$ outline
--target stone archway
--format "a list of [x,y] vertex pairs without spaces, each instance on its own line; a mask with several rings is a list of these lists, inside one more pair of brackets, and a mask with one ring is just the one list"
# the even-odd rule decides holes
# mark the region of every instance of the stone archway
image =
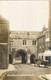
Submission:
[[33,54],[31,54],[30,59],[30,63],[35,63],[35,55]]
[[21,57],[21,63],[26,63],[27,61],[27,52],[25,50],[21,49],[17,50],[15,57],[15,58],[18,57],[16,58]]

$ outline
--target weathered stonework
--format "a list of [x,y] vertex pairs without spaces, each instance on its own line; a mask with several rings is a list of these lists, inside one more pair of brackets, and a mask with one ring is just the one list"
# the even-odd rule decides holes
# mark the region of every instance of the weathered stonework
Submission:
[[1,15],[0,18],[0,68],[8,68],[9,60],[8,47],[8,41],[9,29],[9,24],[8,20],[4,19]]
[[[10,38],[10,53],[11,55],[14,48],[16,52],[17,51],[21,49],[25,50],[27,53],[27,54],[31,53],[29,54],[34,54],[37,58],[37,38],[39,34],[39,32],[31,31],[11,31]],[[25,41],[25,44],[22,42]],[[34,42],[33,43],[33,41],[34,41]]]

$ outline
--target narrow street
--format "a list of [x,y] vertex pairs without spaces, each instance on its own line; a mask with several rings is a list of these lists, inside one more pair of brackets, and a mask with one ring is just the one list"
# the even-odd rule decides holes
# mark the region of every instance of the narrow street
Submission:
[[16,64],[14,65],[17,70],[15,71],[7,72],[3,80],[41,80],[39,77],[39,75],[46,74],[50,73],[50,70],[48,68],[38,67],[36,66],[35,68],[34,65],[30,64]]
[[47,74],[50,72],[48,68],[40,67],[35,66],[31,64],[16,64],[15,67],[18,71],[19,74],[32,74],[36,75]]

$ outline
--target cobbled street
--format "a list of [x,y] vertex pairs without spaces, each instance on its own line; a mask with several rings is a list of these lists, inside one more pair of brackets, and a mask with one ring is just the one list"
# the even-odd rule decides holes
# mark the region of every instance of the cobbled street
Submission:
[[[2,80],[41,80],[39,77],[39,75],[46,74],[50,73],[50,72],[49,68],[38,67],[31,64],[16,64],[14,65],[17,70],[15,71],[9,72],[6,74],[4,79]],[[8,75],[9,75],[9,76],[8,77]],[[10,75],[11,75],[11,76],[10,77]]]

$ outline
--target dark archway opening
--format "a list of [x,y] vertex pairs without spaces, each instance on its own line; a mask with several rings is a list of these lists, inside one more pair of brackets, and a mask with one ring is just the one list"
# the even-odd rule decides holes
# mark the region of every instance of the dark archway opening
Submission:
[[35,55],[33,54],[31,54],[30,59],[30,63],[35,63]]
[[12,64],[12,56],[13,55],[9,54],[9,63]]
[[21,57],[21,63],[26,63],[27,61],[27,52],[25,50],[21,49],[19,49],[16,53],[15,59],[16,57],[18,57],[16,58]]

